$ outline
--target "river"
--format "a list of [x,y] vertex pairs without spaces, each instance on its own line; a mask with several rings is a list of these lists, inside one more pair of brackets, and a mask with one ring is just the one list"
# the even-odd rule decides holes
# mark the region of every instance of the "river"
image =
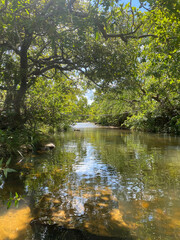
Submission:
[[[14,239],[18,240],[83,239],[106,239],[173,240],[180,240],[180,138],[167,135],[132,132],[117,129],[101,128],[91,123],[79,123],[72,127],[79,131],[71,131],[57,135],[54,141],[56,148],[52,151],[29,155],[17,164],[17,173],[11,173],[7,179],[1,179],[0,194],[0,240]],[[3,201],[7,201],[10,191],[14,196],[15,192],[23,196],[17,209],[12,205],[8,211]]]

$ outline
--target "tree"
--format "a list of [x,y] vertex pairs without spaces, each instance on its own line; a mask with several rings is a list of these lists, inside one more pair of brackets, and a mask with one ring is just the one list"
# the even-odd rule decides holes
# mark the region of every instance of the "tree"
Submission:
[[[98,32],[103,32],[102,26],[98,25],[108,16],[109,3],[103,2],[97,6],[92,1],[84,2],[80,5],[79,1],[51,0],[46,1],[40,0],[21,1],[13,0],[2,1],[1,5],[0,30],[0,55],[1,61],[0,70],[1,74],[0,85],[0,89],[6,92],[6,98],[4,106],[4,118],[0,125],[8,121],[7,114],[10,108],[16,121],[13,121],[14,128],[25,122],[24,112],[25,110],[24,101],[27,90],[36,82],[38,76],[46,78],[46,73],[52,69],[60,72],[65,73],[75,70],[87,75],[93,81],[101,81],[107,76],[121,74],[121,77],[127,74],[123,74],[123,70],[127,73],[127,69],[131,60],[126,53],[121,53],[116,47],[120,45],[119,41],[115,41],[114,45],[109,50],[110,42],[106,42],[102,38],[98,39]],[[111,4],[114,6],[113,0]]]
[[77,105],[78,99],[81,95],[81,91],[77,88],[75,80],[64,76],[60,74],[56,74],[53,79],[47,79],[49,78],[44,79],[43,77],[39,77],[34,85],[28,90],[25,104],[26,104],[27,109],[26,109],[28,116],[27,115],[28,122],[32,129],[36,130],[41,125],[51,126],[54,132],[55,127],[59,127],[59,129],[62,124],[66,125],[71,124],[74,120],[76,116],[78,109]]
[[119,88],[112,88],[98,100],[96,99],[95,108],[97,107],[99,113],[107,113],[112,116],[100,117],[99,122],[106,122],[106,124],[122,124],[120,120],[124,113],[128,112],[128,119],[123,123],[127,126],[142,130],[155,131],[162,131],[179,133],[180,129],[179,88],[180,90],[179,71],[179,36],[179,18],[178,14],[179,10],[178,6],[178,1],[167,2],[165,3],[161,1],[148,1],[150,5],[142,15],[140,20],[142,25],[142,36],[151,36],[151,38],[140,38],[137,45],[138,53],[138,60],[136,63],[136,77],[130,86],[126,80],[124,88],[123,88],[121,83]]
[[[66,74],[76,70],[76,74],[83,74],[92,82],[105,91],[110,88],[122,90],[124,89],[138,87],[139,81],[137,77],[137,68],[138,64],[137,51],[139,51],[137,40],[141,40],[143,47],[144,45],[151,46],[146,43],[150,38],[155,48],[155,43],[162,45],[161,50],[165,46],[171,46],[171,55],[175,45],[177,50],[179,25],[178,22],[178,11],[174,10],[177,6],[178,1],[173,0],[173,4],[168,3],[161,5],[161,1],[149,1],[151,9],[144,13],[141,12],[132,6],[132,1],[124,7],[120,3],[113,0],[97,2],[72,0],[68,1],[62,0],[32,0],[28,1],[6,0],[1,2],[0,9],[1,13],[0,22],[0,60],[1,58],[0,70],[1,75],[0,82],[0,89],[6,93],[1,120],[1,128],[11,125],[15,128],[27,121],[25,113],[26,108],[25,101],[27,91],[35,84],[38,77],[47,78],[53,68],[58,73]],[[13,114],[13,121],[9,122],[9,114]],[[173,24],[173,30],[169,27]],[[141,1],[142,4],[146,1]]]

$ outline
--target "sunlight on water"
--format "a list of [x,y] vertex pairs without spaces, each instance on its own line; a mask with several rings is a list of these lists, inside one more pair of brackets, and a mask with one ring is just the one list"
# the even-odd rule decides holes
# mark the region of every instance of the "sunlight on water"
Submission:
[[23,235],[25,237],[27,227],[32,219],[31,217],[30,208],[27,206],[20,209],[10,209],[0,216],[0,240],[14,239],[18,238],[19,235],[21,235],[21,239],[23,239]]

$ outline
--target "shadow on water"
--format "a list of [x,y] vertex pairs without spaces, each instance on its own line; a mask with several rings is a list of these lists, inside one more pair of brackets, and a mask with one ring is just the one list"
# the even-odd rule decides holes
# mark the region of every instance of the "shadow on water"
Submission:
[[[49,225],[51,224],[44,224],[39,221],[33,220],[35,221],[31,221],[31,226],[33,230],[34,236],[33,240],[135,240],[135,238],[131,237],[129,233],[128,236],[126,231],[126,237],[115,237],[99,236],[92,234],[86,231],[75,229],[69,229],[62,227],[59,226],[55,224]],[[124,230],[123,228],[122,233]]]

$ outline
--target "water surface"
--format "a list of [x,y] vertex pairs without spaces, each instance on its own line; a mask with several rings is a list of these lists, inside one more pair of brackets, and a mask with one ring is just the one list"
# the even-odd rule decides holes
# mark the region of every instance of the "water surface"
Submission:
[[[80,130],[60,134],[55,140],[56,149],[47,153],[41,153],[27,157],[19,163],[19,172],[10,176],[7,180],[3,180],[0,190],[1,199],[7,199],[10,192],[17,192],[25,195],[25,201],[21,201],[18,209],[11,208],[7,211],[3,206],[0,211],[0,234],[0,240],[11,239],[51,239],[43,237],[47,232],[37,235],[37,231],[30,227],[29,222],[34,219],[44,226],[56,224],[67,229],[76,229],[92,234],[91,237],[100,236],[112,238],[126,239],[155,240],[161,239],[166,240],[173,240],[180,239],[180,138],[171,136],[124,131],[117,129],[103,129],[91,124],[80,123],[73,127]],[[7,222],[12,222],[12,226],[7,227]]]

